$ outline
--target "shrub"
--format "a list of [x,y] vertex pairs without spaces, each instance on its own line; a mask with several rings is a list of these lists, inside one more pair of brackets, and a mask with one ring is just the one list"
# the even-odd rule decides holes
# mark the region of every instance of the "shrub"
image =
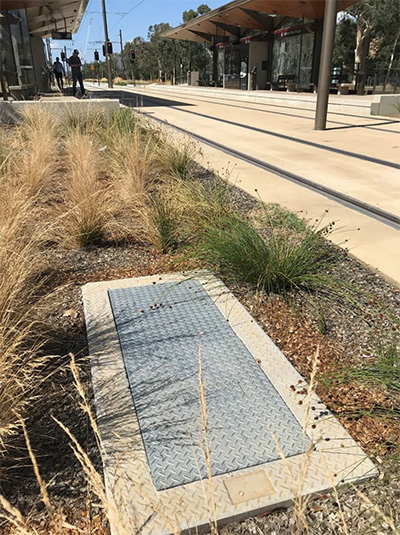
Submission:
[[114,84],[116,85],[123,86],[127,86],[128,84],[129,83],[125,80],[119,77],[116,77],[114,80]]

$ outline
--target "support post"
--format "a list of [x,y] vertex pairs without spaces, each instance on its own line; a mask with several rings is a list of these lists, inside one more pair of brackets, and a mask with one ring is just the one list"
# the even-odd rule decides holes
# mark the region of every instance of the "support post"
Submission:
[[0,23],[0,78],[0,86],[2,94],[3,101],[7,101],[8,99],[7,89],[4,77],[3,66],[5,62],[5,53],[4,48],[2,44],[3,37],[1,25]]
[[103,21],[104,25],[106,56],[107,69],[108,79],[108,87],[111,88],[113,87],[112,80],[111,61],[111,57],[109,53],[108,52],[108,47],[107,45],[109,41],[107,22],[106,8],[105,1],[106,0],[102,0],[102,5]]
[[336,23],[336,17],[338,4],[338,0],[325,0],[325,10],[323,32],[322,42],[321,59],[319,74],[317,100],[315,122],[315,130],[326,130],[326,125],[330,85],[331,81],[332,60]]
[[127,78],[127,73],[125,67],[125,65],[123,59],[123,42],[122,35],[122,31],[120,28],[119,33],[120,42],[121,56],[121,61],[123,73],[124,77]]
[[215,87],[217,87],[218,69],[218,51],[215,45],[214,44],[213,53],[213,81],[215,85]]

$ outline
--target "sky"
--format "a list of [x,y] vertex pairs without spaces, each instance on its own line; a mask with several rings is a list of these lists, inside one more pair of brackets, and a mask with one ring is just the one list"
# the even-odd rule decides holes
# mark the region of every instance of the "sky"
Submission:
[[[119,30],[122,30],[123,43],[130,41],[136,36],[140,36],[146,39],[149,26],[162,22],[169,23],[173,28],[182,22],[182,12],[192,9],[196,10],[199,5],[206,3],[212,10],[224,4],[228,0],[106,0],[109,38],[113,43],[113,51],[120,52],[119,35]],[[90,0],[78,32],[74,36],[73,41],[52,41],[51,45],[54,58],[66,45],[67,49],[67,56],[71,55],[73,49],[77,48],[80,52],[81,58],[91,62],[93,58],[94,49],[101,50],[104,39],[104,30],[101,9],[101,0]]]

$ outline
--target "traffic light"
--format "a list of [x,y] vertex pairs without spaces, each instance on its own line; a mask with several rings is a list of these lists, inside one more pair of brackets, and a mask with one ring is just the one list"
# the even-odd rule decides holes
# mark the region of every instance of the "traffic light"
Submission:
[[130,60],[133,64],[135,61],[136,57],[136,53],[134,49],[131,49],[130,52]]
[[106,48],[104,43],[102,46],[102,51],[104,58],[106,55]]
[[99,53],[96,49],[94,52],[94,59],[95,61],[99,61]]
[[61,59],[64,63],[66,60],[66,56],[65,52],[62,51],[61,54]]
[[107,42],[107,51],[109,55],[113,54],[112,42],[111,44],[111,42]]

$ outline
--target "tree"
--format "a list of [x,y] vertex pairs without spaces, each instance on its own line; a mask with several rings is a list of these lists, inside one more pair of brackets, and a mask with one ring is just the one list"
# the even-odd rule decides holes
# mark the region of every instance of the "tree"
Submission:
[[[202,43],[196,43],[166,38],[161,35],[172,28],[168,23],[159,23],[149,27],[146,41],[141,37],[136,37],[131,41],[126,43],[121,56],[127,76],[133,76],[137,79],[152,79],[156,77],[162,79],[171,77],[173,69],[182,61],[182,73],[190,69],[204,71],[208,66],[211,56],[207,46]],[[185,11],[182,16],[185,22],[211,11],[207,4],[202,4],[195,10]],[[132,64],[130,60],[130,49],[136,49],[136,61]],[[118,62],[115,62],[115,72],[119,73]]]
[[333,56],[333,65],[341,65],[345,74],[353,76],[354,66],[354,51],[356,43],[356,24],[353,18],[345,15],[340,20],[336,28],[335,41]]
[[198,14],[201,15],[205,14],[211,11],[211,10],[208,5],[204,4],[201,4],[197,9]]
[[171,26],[167,23],[158,23],[160,24],[153,25],[149,27],[148,36],[151,51],[157,63],[159,72],[158,74],[159,80],[173,71],[172,70],[175,64],[176,58],[175,46],[173,40],[162,37],[163,33],[171,29]]
[[391,52],[386,54],[387,60],[393,65],[400,36],[399,22],[400,4],[400,0],[363,0],[347,10],[355,19],[357,31],[355,53],[355,68],[357,72],[357,77],[356,82],[358,94],[363,94],[366,80],[366,68],[371,39],[375,38],[378,42],[378,55],[385,49]]
[[184,11],[182,16],[183,22],[187,22],[197,17],[198,16],[198,12],[192,9],[188,10],[190,11]]
[[[150,43],[141,37],[135,37],[132,41],[125,44],[122,55],[123,61],[129,77],[145,80],[152,79],[157,74],[158,66],[156,59],[153,55],[150,47]],[[131,63],[130,58],[130,53],[131,49],[134,49],[136,53],[136,59],[134,63]]]
[[183,22],[187,22],[197,17],[205,14],[211,11],[211,10],[208,5],[204,4],[201,4],[197,9],[197,10],[190,9],[189,11],[184,11],[182,16]]
[[[206,45],[202,43],[180,41],[179,46],[180,57],[184,60],[184,64],[186,65],[188,70],[196,70],[202,72],[206,69],[210,61],[211,57],[210,53]],[[208,5],[202,4],[195,10],[184,11],[182,16],[183,22],[187,22],[207,13],[211,11]]]

